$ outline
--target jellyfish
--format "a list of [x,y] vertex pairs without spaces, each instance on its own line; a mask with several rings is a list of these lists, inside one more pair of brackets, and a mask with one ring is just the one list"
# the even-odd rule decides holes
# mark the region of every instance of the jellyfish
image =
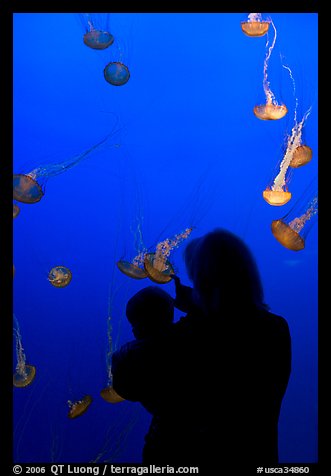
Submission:
[[144,259],[144,266],[150,280],[159,284],[163,284],[168,283],[172,279],[171,275],[175,273],[173,266],[168,259],[172,250],[178,247],[182,241],[188,238],[194,228],[192,227],[185,229],[182,233],[178,234],[171,238],[168,238],[156,245],[156,251],[153,253],[146,253]]
[[272,233],[279,243],[281,243],[286,248],[295,251],[299,251],[304,249],[307,236],[310,230],[313,225],[318,214],[318,197],[316,193],[313,198],[301,204],[301,199],[282,219],[273,220],[271,224],[271,229]]
[[243,32],[250,37],[259,37],[263,36],[268,32],[269,28],[270,20],[264,21],[263,22],[261,13],[249,13],[247,21],[241,21],[241,28]]
[[308,116],[310,115],[311,108],[309,108],[300,122],[297,122],[295,113],[294,125],[287,139],[286,151],[279,167],[279,171],[272,184],[267,187],[263,192],[263,197],[270,205],[281,206],[287,203],[291,198],[291,194],[288,190],[289,177],[288,173],[289,167],[294,168],[298,168],[311,160],[312,156],[312,151],[309,146],[302,145],[302,129]]
[[118,260],[116,264],[119,270],[126,275],[134,279],[142,279],[147,277],[148,275],[144,267],[144,259],[148,249],[144,248],[130,261],[127,261],[122,259]]
[[16,353],[17,363],[14,375],[13,376],[13,383],[14,387],[21,388],[25,387],[31,384],[35,377],[36,373],[36,367],[32,365],[26,363],[26,358],[23,347],[22,343],[22,339],[18,322],[16,317],[14,314],[14,321],[15,323],[14,332],[16,343]]
[[292,168],[298,168],[306,164],[311,161],[312,157],[312,150],[308,145],[303,144],[302,137],[303,129],[309,116],[311,112],[311,105],[308,109],[303,116],[299,123],[297,119],[298,99],[296,95],[296,86],[294,78],[291,69],[287,65],[283,65],[284,68],[288,70],[291,79],[293,84],[293,89],[295,98],[294,117],[294,124],[291,133],[288,137],[287,144],[287,151],[291,159],[289,165]]
[[301,121],[298,124],[296,121],[292,129],[292,133],[288,141],[288,149],[290,150],[291,158],[289,165],[292,168],[298,168],[310,162],[313,154],[312,149],[308,146],[302,143],[302,130],[309,115],[311,111],[311,108],[309,108],[304,115]]
[[306,164],[311,161],[313,152],[312,153],[312,149],[309,146],[305,145],[300,145],[294,150],[292,159],[290,165],[290,167],[294,168],[298,168]]
[[71,272],[67,267],[63,266],[54,266],[50,271],[48,275],[48,279],[51,284],[55,287],[57,287],[61,288],[65,287],[70,283],[72,278],[72,274]]
[[113,341],[112,334],[113,336],[112,319],[111,290],[112,288],[110,284],[109,291],[108,309],[107,326],[107,330],[108,350],[106,355],[107,375],[107,383],[106,387],[101,390],[100,395],[106,402],[111,403],[118,403],[125,400],[115,391],[112,385],[113,379],[111,368],[111,361],[113,353]]
[[13,206],[13,218],[16,218],[20,212],[20,209],[18,205],[14,203]]
[[68,418],[73,419],[78,417],[84,414],[85,413],[92,402],[92,398],[90,395],[86,395],[80,400],[73,402],[70,400],[67,401],[69,407]]
[[134,244],[136,253],[134,258],[130,261],[122,259],[118,260],[116,264],[119,270],[126,275],[134,279],[142,279],[148,276],[146,271],[144,268],[144,260],[147,249],[144,244],[142,229],[143,214],[142,213],[140,201],[140,197],[137,192],[135,199],[137,210],[135,219],[133,223],[130,227],[130,231],[134,234]]
[[80,14],[80,18],[83,25],[84,31],[83,41],[85,45],[93,49],[99,50],[103,50],[107,48],[114,43],[114,37],[109,31],[109,19],[107,14],[98,14],[84,13]]
[[134,279],[142,279],[147,277],[148,275],[146,271],[142,266],[144,265],[145,252],[142,252],[133,258],[132,262],[121,259],[116,263],[119,270],[126,275]]
[[130,70],[128,66],[128,61],[127,46],[126,41],[119,37],[117,37],[117,40],[110,52],[110,57],[106,65],[103,70],[104,78],[108,83],[114,86],[122,86],[126,84],[129,80],[131,75]]
[[13,196],[14,200],[24,203],[31,204],[39,202],[45,194],[45,186],[48,179],[63,173],[75,166],[90,155],[91,152],[96,150],[102,146],[114,133],[113,131],[99,142],[77,156],[60,163],[40,165],[29,172],[25,174],[14,174],[13,179]]
[[274,29],[274,37],[272,43],[268,49],[269,40],[267,41],[266,48],[266,55],[264,60],[263,77],[263,88],[266,100],[266,103],[262,105],[256,105],[253,110],[256,117],[262,120],[277,120],[283,118],[287,113],[287,107],[283,104],[278,104],[274,94],[270,88],[270,84],[268,78],[268,68],[270,57],[275,45],[277,34],[277,32],[273,22],[270,19],[270,22]]
[[104,77],[106,81],[112,85],[117,86],[121,86],[125,84],[129,81],[130,77],[130,73],[129,69],[126,65],[119,61],[112,61],[107,64],[104,69]]

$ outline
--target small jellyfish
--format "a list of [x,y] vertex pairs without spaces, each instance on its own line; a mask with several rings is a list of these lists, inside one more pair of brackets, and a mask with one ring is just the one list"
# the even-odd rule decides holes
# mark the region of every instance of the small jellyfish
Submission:
[[24,174],[14,174],[13,179],[13,199],[23,203],[30,204],[36,203],[40,201],[44,195],[45,191],[45,186],[48,179],[63,173],[75,166],[90,155],[91,152],[96,150],[107,141],[109,137],[113,136],[114,132],[113,131],[102,140],[77,156],[57,164],[47,164],[38,166],[28,173]]
[[303,136],[303,129],[309,116],[311,112],[311,108],[310,106],[303,116],[300,122],[297,121],[298,98],[296,95],[296,84],[291,70],[288,66],[284,65],[282,66],[288,70],[291,79],[293,84],[293,89],[295,98],[294,119],[294,124],[291,133],[288,137],[287,144],[287,152],[289,156],[289,166],[292,168],[298,168],[310,162],[312,158],[313,153],[311,148],[303,143],[302,134]]
[[289,167],[296,168],[303,165],[311,160],[312,152],[310,148],[301,144],[302,138],[302,129],[309,114],[311,109],[309,108],[300,122],[297,122],[295,112],[294,125],[291,132],[287,139],[286,150],[279,167],[279,172],[273,181],[274,182],[263,191],[263,198],[271,205],[280,206],[286,204],[291,198],[291,194],[288,190],[289,177],[288,173]]
[[271,184],[269,184],[263,192],[262,195],[265,201],[270,205],[277,206],[281,206],[287,203],[291,200],[292,195],[288,188],[289,176],[287,173],[289,167],[289,163],[288,154],[285,153],[285,155],[280,163],[279,167],[279,171],[275,178],[273,179]]
[[141,267],[141,263],[143,263],[145,253],[138,255],[134,258],[132,262],[127,261],[123,260],[120,260],[116,263],[119,270],[126,275],[134,279],[142,279],[147,277],[147,273],[145,269]]
[[175,273],[173,266],[168,259],[172,250],[178,247],[180,243],[190,235],[193,229],[192,227],[183,230],[185,231],[165,240],[157,244],[155,253],[145,253],[144,266],[150,280],[159,284],[164,284],[170,282],[172,278],[171,275]]
[[125,400],[115,391],[112,385],[113,377],[111,367],[111,361],[113,353],[113,339],[112,316],[112,287],[110,284],[109,289],[108,311],[107,324],[107,333],[108,347],[106,356],[107,376],[107,386],[100,391],[100,395],[106,402],[111,403],[118,403]]
[[84,31],[83,41],[85,45],[93,49],[99,50],[103,50],[107,48],[114,43],[114,37],[109,31],[108,18],[108,14],[96,14],[87,13],[79,15],[83,25]]
[[309,146],[305,145],[300,145],[294,150],[290,166],[292,168],[298,168],[310,162],[312,158],[313,153],[311,148]]
[[14,203],[13,206],[13,218],[16,218],[20,212],[20,209],[18,205]]
[[318,199],[317,195],[310,200],[302,205],[300,199],[298,202],[283,218],[271,221],[271,229],[272,233],[279,243],[281,243],[286,248],[295,251],[299,251],[304,249],[306,240],[308,233],[313,225],[318,213]]
[[119,61],[115,61],[107,64],[104,69],[104,77],[107,82],[115,86],[121,86],[125,84],[129,81],[130,77],[130,71],[126,65]]
[[54,266],[50,271],[48,275],[48,279],[51,284],[55,287],[57,287],[61,288],[65,287],[70,283],[72,278],[72,274],[71,272],[67,267],[63,266]]
[[277,34],[276,28],[271,20],[270,21],[274,29],[274,36],[273,41],[270,47],[268,48],[269,41],[267,41],[266,48],[266,54],[264,62],[263,75],[263,88],[266,100],[266,103],[261,105],[256,105],[253,110],[255,116],[262,120],[277,120],[282,118],[288,113],[287,107],[283,104],[278,104],[278,103],[273,92],[272,92],[268,78],[268,68],[270,57],[275,45]]
[[18,201],[24,203],[36,203],[40,201],[44,194],[42,186],[36,181],[37,177],[36,169],[26,174],[15,174],[13,177],[13,198]]
[[92,398],[90,395],[86,395],[81,400],[74,402],[68,400],[68,405],[70,409],[68,413],[68,418],[73,419],[78,417],[84,414],[85,413],[92,402]]
[[15,325],[14,332],[16,343],[16,353],[17,363],[14,375],[13,376],[13,383],[14,387],[21,388],[25,387],[31,384],[35,377],[36,373],[36,368],[32,365],[26,364],[26,357],[24,352],[20,330],[18,322],[16,317],[14,314],[14,319]]
[[247,21],[241,21],[241,28],[243,32],[250,37],[259,37],[263,36],[268,32],[269,28],[270,21],[263,21],[261,13],[249,13]]
[[101,396],[106,402],[111,403],[118,403],[124,401],[125,399],[120,396],[114,389],[111,385],[110,385],[101,390],[100,394]]
[[169,260],[166,260],[162,257],[156,253],[148,253],[145,255],[144,266],[149,278],[152,281],[159,284],[164,284],[170,282],[172,278],[171,275],[175,273],[174,269],[172,265]]
[[310,162],[313,154],[312,150],[309,146],[302,144],[302,130],[309,115],[311,111],[311,108],[309,108],[304,115],[301,121],[299,122],[296,121],[296,115],[295,118],[295,123],[292,129],[292,133],[288,140],[287,153],[290,155],[289,160],[289,166],[292,168],[298,168]]
[[134,221],[130,227],[130,231],[134,233],[134,243],[136,255],[131,261],[121,259],[116,263],[119,270],[127,276],[136,279],[142,279],[148,276],[146,271],[144,268],[144,258],[147,250],[144,244],[142,228],[143,228],[143,215],[141,207],[140,198],[138,192],[134,199],[137,209]]

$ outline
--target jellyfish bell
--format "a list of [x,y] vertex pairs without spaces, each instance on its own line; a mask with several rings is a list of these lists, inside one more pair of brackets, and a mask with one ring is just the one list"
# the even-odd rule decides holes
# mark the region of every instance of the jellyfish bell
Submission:
[[176,274],[173,267],[169,260],[165,260],[159,259],[155,253],[146,253],[144,261],[144,266],[150,280],[156,283],[160,284],[164,284],[170,282],[172,278],[171,275]]
[[300,145],[294,150],[293,155],[291,161],[289,165],[292,168],[298,168],[310,162],[312,158],[313,153],[311,148],[308,146],[304,145]]
[[101,396],[106,402],[111,403],[118,403],[124,401],[125,399],[120,396],[114,389],[112,386],[108,386],[101,390],[100,394]]
[[286,191],[282,190],[273,190],[268,188],[263,191],[263,197],[266,202],[271,205],[276,206],[281,206],[287,203],[288,203],[292,196],[291,192]]
[[27,364],[24,363],[24,366],[22,366],[18,365],[15,372],[13,376],[13,383],[14,387],[21,388],[25,387],[31,384],[34,379],[36,374],[36,370],[35,366]]
[[30,204],[35,203],[40,201],[44,194],[44,192],[42,188],[35,179],[34,177],[28,174],[14,174],[13,179],[13,199],[20,202]]
[[256,105],[253,109],[254,115],[258,118],[262,120],[277,120],[282,118],[287,114],[288,110],[286,106],[284,105],[269,104],[265,104],[263,105]]
[[294,251],[298,251],[304,249],[307,236],[311,228],[315,223],[318,213],[318,201],[317,190],[311,186],[316,182],[313,180],[306,190],[289,212],[281,218],[273,221],[271,225],[271,231],[275,238],[286,248]]
[[128,261],[122,260],[120,260],[116,263],[119,270],[126,275],[134,279],[142,279],[147,277],[148,275],[145,269],[141,268],[137,265]]
[[127,66],[119,61],[115,61],[107,64],[104,69],[104,77],[107,82],[115,86],[120,86],[125,84],[129,81],[130,77],[130,72]]
[[294,230],[287,224],[280,219],[272,221],[271,226],[272,233],[277,240],[279,242],[286,248],[294,251],[298,251],[304,249],[305,245],[305,241],[300,235],[299,233]]
[[20,209],[18,205],[14,203],[13,206],[13,218],[16,218],[20,212]]
[[87,410],[92,402],[92,397],[89,395],[87,395],[82,398],[84,399],[74,402],[68,401],[68,406],[69,404],[70,409],[68,413],[68,418],[73,419],[78,417],[84,414]]
[[193,229],[192,226],[185,229],[184,231],[157,243],[155,253],[145,253],[144,258],[144,267],[150,279],[159,284],[164,284],[170,282],[172,278],[172,275],[176,274],[172,265],[168,258],[174,249],[178,248],[181,243],[189,237]]
[[67,267],[63,266],[54,266],[50,271],[48,275],[48,279],[51,284],[55,287],[57,287],[61,288],[65,287],[70,283],[72,278],[72,274],[71,272]]
[[259,37],[263,36],[267,33],[269,29],[270,21],[263,21],[261,13],[250,13],[248,16],[248,20],[241,22],[241,29],[247,36],[252,37]]
[[114,40],[114,38],[112,34],[107,31],[104,31],[95,29],[91,29],[91,30],[85,33],[83,37],[83,41],[85,45],[93,49],[99,50],[103,50],[109,47],[109,46],[113,44]]
[[110,15],[107,13],[83,13],[78,15],[82,25],[84,34],[83,39],[84,44],[90,48],[98,50],[103,50],[107,48],[114,43],[114,36],[110,32]]
[[242,22],[241,23],[241,28],[244,34],[245,33],[247,36],[252,37],[260,37],[265,35],[268,31],[270,22],[266,21],[261,21],[259,22],[255,21],[248,22],[250,21],[244,21]]

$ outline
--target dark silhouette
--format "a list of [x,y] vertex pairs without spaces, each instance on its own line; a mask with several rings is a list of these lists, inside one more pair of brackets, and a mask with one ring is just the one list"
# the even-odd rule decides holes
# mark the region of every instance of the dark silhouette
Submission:
[[121,347],[120,350],[113,353],[112,360],[113,388],[116,388],[116,392],[124,398],[127,394],[130,400],[137,400],[152,414],[156,411],[157,403],[157,396],[152,392],[143,390],[151,387],[149,382],[144,383],[145,376],[150,377],[146,372],[152,362],[149,362],[150,356],[158,353],[156,344],[160,341],[163,341],[169,334],[170,326],[173,326],[174,314],[174,300],[167,292],[156,286],[149,286],[142,289],[129,299],[126,308],[126,316],[132,327],[132,332],[136,340],[128,342]]
[[157,336],[158,334],[166,332],[174,319],[174,300],[167,292],[156,286],[148,286],[135,294],[128,302],[126,308],[126,315],[128,320],[132,326],[132,330],[133,334],[136,339],[144,339]]
[[223,229],[218,229],[188,243],[185,252],[185,259],[188,275],[193,283],[193,289],[182,287],[179,278],[175,278],[177,306],[187,311],[187,315],[171,326],[169,332],[142,342],[138,352],[133,350],[130,357],[124,355],[125,371],[121,372],[114,370],[114,388],[121,394],[121,386],[125,384],[125,399],[142,402],[148,399],[153,418],[144,444],[143,463],[209,466],[213,468],[226,469],[235,463],[236,469],[276,464],[278,460],[278,422],[282,400],[286,390],[291,370],[291,338],[286,320],[270,312],[264,301],[262,284],[254,258],[244,242],[235,235]]

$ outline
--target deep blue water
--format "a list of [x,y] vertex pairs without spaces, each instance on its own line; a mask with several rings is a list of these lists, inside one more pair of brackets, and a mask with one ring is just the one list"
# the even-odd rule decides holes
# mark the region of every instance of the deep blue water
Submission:
[[[286,250],[271,234],[271,221],[285,216],[294,206],[303,205],[304,193],[317,176],[318,158],[317,128],[318,124],[317,42],[318,15],[314,13],[262,13],[272,19],[278,34],[268,65],[268,80],[278,102],[287,104],[289,114],[277,121],[261,121],[253,115],[253,107],[265,101],[262,85],[267,36],[251,39],[242,33],[240,25],[249,13],[101,14],[100,22],[108,22],[115,43],[103,52],[90,49],[82,41],[84,31],[80,14],[44,14],[18,13],[14,15],[14,173],[26,173],[43,164],[48,172],[50,164],[67,163],[114,131],[106,144],[46,183],[44,197],[36,204],[20,204],[20,213],[14,221],[14,310],[20,329],[27,362],[37,367],[34,383],[23,389],[14,388],[14,461],[19,462],[140,462],[143,439],[151,417],[138,405],[126,401],[113,406],[102,399],[99,392],[107,384],[107,322],[111,314],[114,346],[133,338],[123,311],[128,298],[151,281],[130,279],[118,270],[115,263],[121,258],[133,259],[141,229],[144,246],[152,250],[158,242],[193,225],[192,238],[221,225],[242,237],[254,253],[262,275],[267,303],[273,312],[287,318],[292,337],[293,357],[291,377],[281,410],[279,429],[280,462],[317,462],[317,274],[318,240],[316,223],[308,233],[303,251]],[[293,171],[288,187],[293,198],[281,208],[268,205],[261,194],[272,178],[284,154],[284,143],[293,126],[296,109],[298,122],[311,106],[303,131],[303,142],[313,149],[313,159],[306,165]],[[127,65],[132,76],[123,87],[107,84],[102,73],[107,63],[118,60]],[[63,289],[53,287],[47,278],[50,268],[63,264],[72,270],[72,282]],[[86,413],[73,421],[68,418],[68,400],[79,400],[88,393],[94,400]],[[185,242],[172,255],[172,262],[184,284],[189,284],[182,258]],[[162,286],[174,296],[173,282]]]

